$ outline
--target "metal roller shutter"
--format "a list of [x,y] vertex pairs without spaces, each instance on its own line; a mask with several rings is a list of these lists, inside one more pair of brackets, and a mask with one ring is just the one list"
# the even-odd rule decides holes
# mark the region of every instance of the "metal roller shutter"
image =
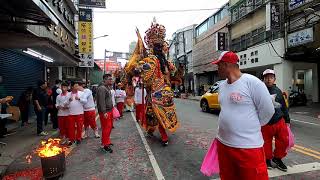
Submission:
[[13,104],[16,104],[20,95],[26,88],[30,87],[37,88],[37,81],[41,79],[42,81],[44,78],[44,71],[45,65],[44,61],[38,60],[25,55],[14,50],[0,49],[0,77],[1,75],[3,80],[0,84],[0,97],[6,96],[11,95],[9,96],[14,96]]

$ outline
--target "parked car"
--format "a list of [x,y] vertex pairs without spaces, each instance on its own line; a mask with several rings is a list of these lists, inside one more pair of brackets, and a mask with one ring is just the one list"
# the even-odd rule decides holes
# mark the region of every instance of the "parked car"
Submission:
[[[220,110],[221,107],[220,106],[218,99],[219,85],[223,80],[222,81],[218,81],[212,86],[209,89],[201,98],[200,102],[200,106],[203,112],[209,112],[212,110]],[[288,99],[287,94],[283,92],[283,96],[285,100],[287,107],[289,107]]]
[[203,112],[210,112],[210,110],[220,110],[220,105],[218,99],[219,84],[223,81],[222,79],[222,81],[218,81],[213,85],[211,86],[207,92],[203,95],[202,96],[200,102],[200,106]]

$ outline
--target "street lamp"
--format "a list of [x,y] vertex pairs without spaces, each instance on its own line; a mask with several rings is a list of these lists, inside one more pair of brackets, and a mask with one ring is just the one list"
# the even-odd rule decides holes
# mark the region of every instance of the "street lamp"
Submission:
[[[93,40],[100,39],[98,38],[103,38],[108,36],[110,35],[107,34],[93,38]],[[105,73],[105,68],[106,60],[104,56],[104,58],[104,75]]]
[[93,40],[94,40],[105,37],[110,36],[106,34],[104,35],[93,38]]

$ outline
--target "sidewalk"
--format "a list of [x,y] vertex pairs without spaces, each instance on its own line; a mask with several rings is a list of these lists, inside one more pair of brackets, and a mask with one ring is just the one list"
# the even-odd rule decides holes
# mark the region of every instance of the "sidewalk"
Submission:
[[[52,130],[52,124],[48,124],[45,128],[49,134],[48,136],[37,136],[36,133],[36,126],[35,117],[30,117],[30,121],[32,124],[21,127],[21,122],[14,123],[8,124],[7,128],[10,130],[14,129],[16,131],[15,133],[4,138],[0,139],[1,142],[7,143],[7,145],[3,147],[0,147],[0,151],[2,155],[0,157],[0,180],[2,177],[6,172],[9,165],[13,163],[17,158],[22,156],[23,155],[27,152],[31,152],[32,151],[32,147],[36,147],[42,139],[43,140],[56,135],[57,131]],[[27,163],[34,155],[34,154],[29,154],[32,155],[27,157],[23,160]]]

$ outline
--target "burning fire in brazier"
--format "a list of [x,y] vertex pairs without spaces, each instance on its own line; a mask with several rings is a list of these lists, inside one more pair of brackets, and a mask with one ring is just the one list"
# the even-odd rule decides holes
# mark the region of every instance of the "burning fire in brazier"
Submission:
[[43,173],[43,177],[48,178],[58,177],[62,175],[64,175],[63,174],[65,170],[65,152],[64,152],[62,147],[59,146],[61,140],[59,139],[51,139],[51,138],[46,141],[41,141],[41,146],[37,149],[37,153],[39,156],[41,160],[42,169]]

